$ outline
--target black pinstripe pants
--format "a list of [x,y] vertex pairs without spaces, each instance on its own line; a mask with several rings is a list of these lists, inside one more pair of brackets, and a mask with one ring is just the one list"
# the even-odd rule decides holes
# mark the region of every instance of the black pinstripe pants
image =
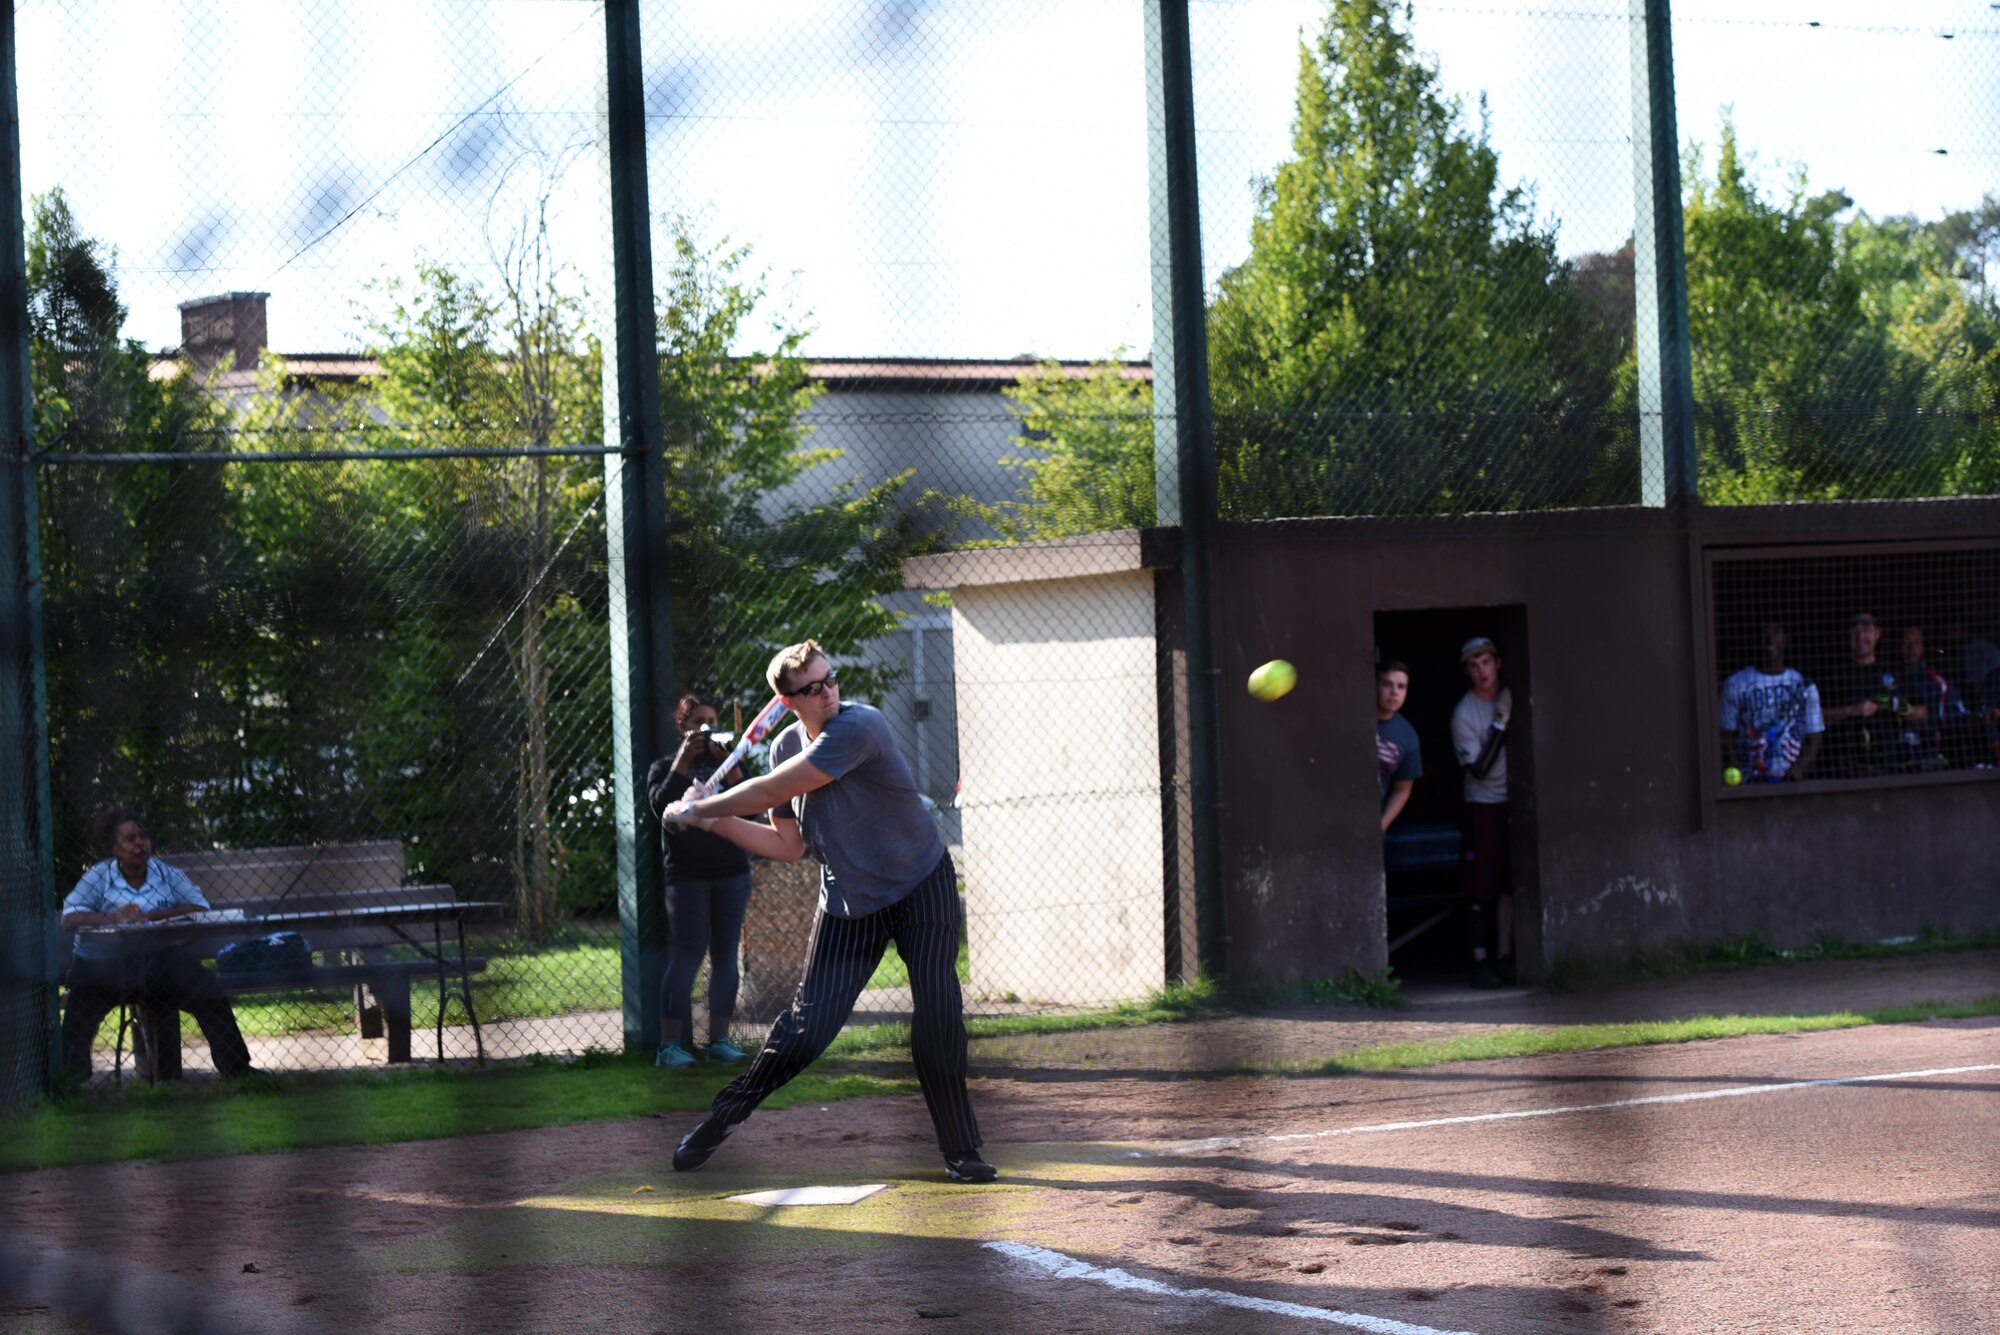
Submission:
[[803,975],[790,1008],[776,1019],[763,1048],[747,1071],[717,1094],[710,1116],[732,1126],[744,1120],[766,1098],[806,1068],[831,1043],[849,1017],[860,991],[874,972],[888,943],[893,940],[907,967],[913,997],[912,1053],[922,1092],[935,1127],[940,1150],[951,1155],[975,1149],[982,1144],[966,1089],[967,1047],[962,995],[956,972],[961,913],[954,866],[948,853],[911,893],[893,905],[859,918],[830,917],[822,910],[815,917]]

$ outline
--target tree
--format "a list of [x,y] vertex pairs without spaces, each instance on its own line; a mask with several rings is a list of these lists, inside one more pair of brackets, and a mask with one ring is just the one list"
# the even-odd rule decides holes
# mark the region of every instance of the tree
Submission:
[[[531,223],[522,248],[503,252],[497,293],[454,271],[432,264],[384,285],[385,302],[369,322],[370,352],[383,372],[372,384],[299,390],[273,358],[245,419],[246,439],[269,451],[351,449],[358,457],[302,464],[244,464],[243,531],[260,556],[251,575],[259,633],[246,655],[244,736],[272,781],[257,788],[269,827],[324,837],[404,837],[417,874],[454,883],[469,895],[510,898],[517,932],[530,942],[549,939],[575,904],[601,902],[608,882],[588,850],[577,875],[563,830],[576,803],[606,780],[602,751],[608,661],[601,610],[602,466],[596,457],[556,457],[524,451],[594,439],[601,429],[598,351],[548,254],[543,231]],[[384,460],[361,455],[378,450],[522,450],[516,454]]]
[[82,833],[95,810],[111,804],[141,803],[163,841],[198,837],[209,831],[203,775],[224,764],[231,743],[219,685],[234,644],[219,572],[231,561],[233,501],[219,467],[131,463],[119,457],[138,453],[205,451],[216,447],[223,414],[181,363],[160,363],[121,333],[125,316],[114,276],[115,256],[86,232],[59,188],[30,202],[26,250],[31,373],[37,447],[63,461],[43,470],[42,563],[51,716],[63,721],[50,738],[53,788],[64,819],[57,826],[57,865],[73,866],[88,853]]
[[901,615],[879,604],[877,596],[901,588],[901,562],[936,544],[938,498],[909,495],[910,474],[820,483],[816,475],[841,459],[841,451],[811,446],[803,415],[820,393],[799,351],[809,331],[778,313],[770,324],[770,351],[751,350],[752,321],[765,299],[763,280],[749,271],[750,251],[724,241],[704,248],[685,224],[676,227],[658,322],[663,419],[667,436],[668,518],[676,671],[683,689],[702,689],[762,702],[764,669],[777,648],[812,636],[842,663],[842,682],[858,696],[877,694],[890,676],[855,655],[864,644],[897,628]]
[[[569,852],[560,834],[560,801],[604,777],[582,754],[558,755],[557,738],[601,725],[589,709],[607,687],[602,623],[573,591],[593,580],[584,553],[602,550],[602,473],[595,460],[527,454],[389,466],[407,511],[443,525],[416,574],[430,587],[394,604],[415,608],[449,590],[448,615],[432,621],[453,647],[443,659],[453,674],[438,695],[454,712],[466,748],[455,772],[512,776],[496,795],[513,811],[507,861],[519,933],[530,940],[546,940],[560,925]],[[390,312],[373,327],[383,377],[373,396],[389,424],[388,438],[407,447],[517,447],[527,451],[596,438],[601,433],[600,352],[574,300],[563,291],[544,221],[532,216],[497,257],[502,287],[497,297],[450,270],[423,265],[413,284],[393,284]],[[497,696],[482,679],[489,653],[503,663],[508,690]]]
[[1414,50],[1407,29],[1409,6],[1396,0],[1336,0],[1316,44],[1301,45],[1292,157],[1260,186],[1248,258],[1222,278],[1208,321],[1223,512],[1237,518],[1324,513],[1420,513],[1542,506],[1602,499],[1603,455],[1611,441],[1602,414],[1617,350],[1596,337],[1597,321],[1523,187],[1504,187],[1485,130],[1467,127],[1462,103],[1439,93],[1437,70]]
[[1022,376],[1008,395],[1009,407],[1021,421],[1022,433],[1013,442],[1022,452],[999,461],[1022,477],[1021,500],[980,508],[980,515],[1009,541],[1025,541],[1121,528],[1153,526],[1157,519],[1151,382],[1129,376],[1119,350],[1084,376],[1071,375],[1058,361],[1044,360]]
[[[1838,191],[1811,193],[1802,169],[1777,199],[1760,190],[1739,148],[1734,126],[1724,121],[1712,177],[1698,151],[1688,159],[1685,227],[1697,447],[1703,500],[1718,504],[1949,494],[1993,487],[1996,391],[2000,391],[1995,309],[1959,248],[1979,245],[1977,229],[1958,214],[1938,224],[1848,214],[1854,201]],[[1621,376],[1621,404],[1629,406],[1633,373],[1629,361]]]

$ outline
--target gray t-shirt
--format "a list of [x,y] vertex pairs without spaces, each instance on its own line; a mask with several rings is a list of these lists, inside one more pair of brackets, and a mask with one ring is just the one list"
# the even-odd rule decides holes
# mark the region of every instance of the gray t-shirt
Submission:
[[[1484,701],[1468,690],[1454,709],[1451,726],[1454,749],[1461,766],[1470,766],[1479,756],[1496,713],[1496,701]],[[1466,802],[1480,804],[1504,804],[1508,801],[1507,752],[1503,745],[1484,779],[1475,778],[1468,767],[1463,773],[1463,797]]]
[[935,822],[926,811],[888,723],[880,711],[867,705],[845,704],[810,743],[797,722],[780,733],[769,752],[772,769],[799,755],[835,781],[792,800],[791,808],[800,825],[808,854],[821,863],[821,907],[830,917],[855,918],[886,908],[908,895],[937,865],[947,852]]

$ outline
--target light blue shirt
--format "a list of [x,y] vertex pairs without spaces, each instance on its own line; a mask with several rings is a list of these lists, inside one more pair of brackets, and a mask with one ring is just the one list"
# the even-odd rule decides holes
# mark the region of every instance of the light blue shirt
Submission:
[[[157,859],[149,859],[144,884],[133,888],[120,871],[115,860],[107,860],[88,868],[62,904],[62,916],[74,913],[113,913],[126,904],[134,904],[147,913],[185,903],[208,909],[209,903],[185,873]],[[117,958],[118,946],[96,933],[78,932],[74,951],[78,957],[101,959]]]

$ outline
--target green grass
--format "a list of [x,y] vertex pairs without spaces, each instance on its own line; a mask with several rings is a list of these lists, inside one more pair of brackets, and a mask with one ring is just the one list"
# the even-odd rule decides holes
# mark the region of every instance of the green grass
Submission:
[[[0,1121],[0,1172],[135,1159],[180,1159],[295,1150],[328,1145],[368,1145],[630,1118],[658,1112],[697,1114],[733,1074],[727,1070],[659,1071],[648,1054],[592,1054],[573,1061],[535,1060],[474,1072],[414,1068],[387,1073],[262,1076],[237,1084],[170,1085],[77,1095],[40,1105],[24,1115]],[[764,1105],[770,1108],[916,1090],[915,1080],[890,1080],[852,1072],[814,1071],[794,1080]]]
[[[414,1068],[392,1072],[265,1076],[240,1084],[175,1085],[84,1094],[49,1103],[0,1122],[0,1172],[135,1159],[173,1159],[294,1150],[326,1145],[367,1145],[696,1111],[705,1108],[731,1072],[705,1069],[659,1072],[645,1054],[596,1054],[571,1061],[541,1059],[475,1072]],[[1864,1011],[1790,1015],[1699,1017],[1676,1021],[1512,1029],[1440,1042],[1374,1045],[1317,1061],[1229,1069],[1232,1074],[1278,1076],[1375,1072],[1464,1062],[1767,1034],[1800,1033],[1940,1019],[2000,1016],[2000,994],[1963,1002],[1930,1002]],[[968,1022],[975,1035],[1011,1035],[1139,1026],[1225,1013],[1211,985],[1169,988],[1143,1002],[1085,1015],[1004,1018]],[[836,1062],[794,1080],[765,1105],[779,1107],[874,1095],[914,1093],[916,1082],[842,1071]],[[908,1045],[906,1027],[878,1026],[841,1035],[833,1051],[851,1056],[881,1056]]]
[[[882,988],[904,988],[909,986],[907,967],[893,944],[885,952],[881,962],[865,986],[869,989]],[[956,963],[956,975],[962,986],[970,981],[968,939],[962,927]]]
[[1687,1042],[1765,1034],[1791,1034],[1940,1019],[2000,1016],[2000,994],[1963,1002],[1926,1002],[1866,1011],[1795,1015],[1750,1015],[1704,1016],[1672,1021],[1560,1026],[1547,1029],[1505,1029],[1486,1034],[1433,1042],[1374,1045],[1313,1063],[1271,1068],[1272,1072],[1364,1073],[1472,1061]]
[[[1208,979],[1189,984],[1171,984],[1140,1001],[1123,1003],[1107,1009],[1054,1014],[967,1018],[966,1027],[971,1038],[1048,1034],[1126,1028],[1183,1021],[1233,1013],[1236,1009],[1225,1001],[1221,990]],[[828,1050],[830,1055],[860,1057],[907,1051],[910,1039],[908,1025],[886,1024],[850,1028],[837,1037]]]
[[[1355,1006],[1392,1006],[1399,1000],[1400,986],[1390,970],[1370,977],[1351,969],[1340,979],[1322,979],[1294,986],[1245,992],[1231,989],[1204,978],[1190,984],[1170,984],[1143,999],[1103,1009],[1049,1014],[967,1018],[969,1037],[1005,1037],[1119,1029],[1237,1014],[1259,1005],[1321,1003]],[[909,1027],[898,1023],[849,1028],[838,1037],[828,1052],[857,1058],[908,1050]]]
[[[574,941],[540,948],[472,946],[489,957],[488,970],[473,977],[481,1021],[554,1017],[582,1012],[619,1009],[621,1002],[621,954],[617,942]],[[277,1036],[347,1032],[354,1024],[351,1000],[345,995],[303,992],[245,994],[234,999],[239,1025],[247,1036]],[[412,1024],[419,1029],[436,1023],[437,991],[418,978],[412,984]],[[907,968],[892,946],[868,984],[871,988],[908,986]],[[957,968],[961,984],[969,980],[969,950],[961,940]],[[455,1005],[447,1011],[447,1023],[464,1023],[462,1008]],[[102,1032],[100,1045],[109,1049],[113,1036],[109,1028]]]
[[1260,983],[1231,995],[1242,1004],[1251,1007],[1313,1004],[1385,1008],[1401,1003],[1400,981],[1395,977],[1393,967],[1376,974],[1365,974],[1349,966],[1339,977],[1322,977],[1291,984]]
[[[498,1020],[553,1017],[585,1011],[616,1010],[621,1006],[621,959],[618,944],[572,943],[535,950],[504,950],[490,954],[487,971],[474,975],[474,994],[482,1023]],[[354,1025],[352,1001],[345,995],[301,992],[247,994],[234,999],[239,1025],[246,1034],[268,1036],[349,1031]],[[412,1024],[419,1029],[436,1023],[437,989],[419,978],[412,980]],[[447,1010],[447,1023],[465,1023],[462,1007],[455,1004]]]
[[1855,942],[1829,933],[1802,947],[1779,947],[1760,931],[1740,937],[1691,941],[1663,950],[1639,952],[1621,961],[1557,959],[1540,985],[1543,991],[1568,992],[1635,978],[1679,976],[1789,962],[1850,959],[1878,959],[1947,953],[2000,946],[2000,925],[1964,933],[1928,925],[1910,938],[1894,942]]

